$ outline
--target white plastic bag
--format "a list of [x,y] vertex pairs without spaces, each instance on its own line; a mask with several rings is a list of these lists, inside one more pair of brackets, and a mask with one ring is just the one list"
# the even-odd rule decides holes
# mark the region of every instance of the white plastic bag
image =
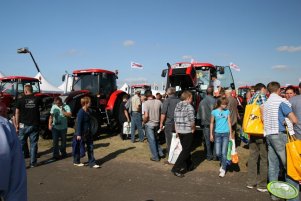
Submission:
[[131,134],[131,123],[129,122],[124,122],[123,127],[123,134],[128,134],[126,135]]
[[174,133],[173,132],[172,137],[170,148],[168,160],[169,163],[174,164],[175,164],[176,161],[182,150],[182,145],[181,147],[180,139],[176,137],[176,133]]

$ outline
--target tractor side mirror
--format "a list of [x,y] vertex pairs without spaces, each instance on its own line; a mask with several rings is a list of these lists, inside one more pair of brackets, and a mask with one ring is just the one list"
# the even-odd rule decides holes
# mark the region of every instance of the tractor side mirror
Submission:
[[65,76],[67,75],[62,75],[62,82],[66,81],[65,80]]
[[233,83],[231,83],[230,86],[233,91],[235,88],[235,84]]
[[161,77],[166,77],[166,76],[168,69],[164,69],[163,71],[162,69]]

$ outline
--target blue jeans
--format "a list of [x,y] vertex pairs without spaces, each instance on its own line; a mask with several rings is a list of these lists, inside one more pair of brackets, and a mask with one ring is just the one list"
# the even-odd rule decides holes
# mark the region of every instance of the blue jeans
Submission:
[[[67,128],[65,129],[60,129],[52,128],[53,147],[53,156],[54,158],[58,158],[59,156],[59,149],[63,158],[64,157],[67,155],[66,150],[66,138]],[[61,139],[61,146],[59,146],[59,139]]]
[[[94,166],[96,163],[94,156],[94,151],[93,138],[92,136],[88,136],[90,137],[85,141],[87,154],[88,156],[88,162],[90,167]],[[73,159],[73,163],[79,164],[80,162],[80,151],[77,151],[75,155],[74,153]],[[80,149],[79,142],[78,145],[78,146],[74,148],[76,149]]]
[[[279,169],[280,163],[286,170],[286,151],[287,135],[284,133],[280,132],[279,134],[275,134],[269,135],[266,136],[268,147],[268,160],[269,164],[268,169],[268,174],[269,182],[274,181],[278,181]],[[285,181],[293,185],[298,189],[299,189],[299,182],[295,181],[285,174]],[[299,201],[299,197],[290,200],[296,201],[294,200]]]
[[148,140],[149,146],[151,153],[153,161],[154,160],[159,160],[159,157],[164,155],[161,147],[156,137],[155,132],[156,132],[158,127],[145,125],[145,129],[147,138]]
[[227,162],[226,164],[227,158],[227,152],[229,140],[229,132],[225,132],[227,133],[215,133],[214,137],[215,139],[215,146],[216,154],[218,157],[220,161],[222,168],[222,169],[226,170]]
[[135,142],[135,131],[136,127],[138,129],[139,141],[141,141],[141,143],[144,139],[144,134],[142,128],[142,118],[141,113],[137,112],[132,112],[131,115],[131,141],[134,142]]
[[23,153],[26,152],[26,146],[28,137],[29,137],[30,145],[30,165],[36,165],[37,161],[37,154],[38,146],[39,132],[39,128],[38,126],[34,126],[24,125],[24,127],[19,130],[19,134],[18,136],[21,143],[21,145]]
[[207,159],[214,159],[212,158],[216,157],[216,155],[214,145],[210,140],[210,130],[209,126],[204,126],[203,131],[204,138],[206,146],[206,155]]

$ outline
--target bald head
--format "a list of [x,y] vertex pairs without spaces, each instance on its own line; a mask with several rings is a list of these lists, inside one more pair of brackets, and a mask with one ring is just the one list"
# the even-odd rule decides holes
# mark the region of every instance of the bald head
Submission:
[[7,109],[6,105],[2,102],[0,102],[0,116],[5,117],[7,117]]

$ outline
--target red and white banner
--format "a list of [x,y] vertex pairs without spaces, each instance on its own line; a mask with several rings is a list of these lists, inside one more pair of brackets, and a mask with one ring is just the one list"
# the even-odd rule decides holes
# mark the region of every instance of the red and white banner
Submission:
[[230,64],[230,68],[236,70],[236,71],[240,71],[240,70],[239,66],[231,62]]
[[143,69],[143,65],[139,63],[135,62],[131,62],[131,68],[139,69]]

